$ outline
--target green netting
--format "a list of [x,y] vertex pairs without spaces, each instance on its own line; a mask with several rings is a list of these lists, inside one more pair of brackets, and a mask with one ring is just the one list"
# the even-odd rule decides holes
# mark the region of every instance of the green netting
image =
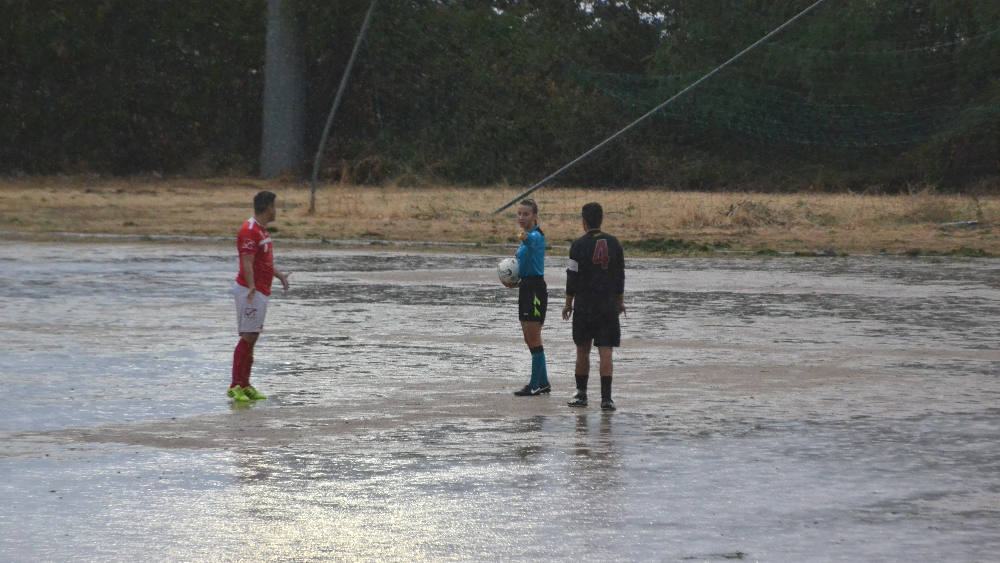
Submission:
[[[413,0],[379,3],[321,159],[322,178],[373,183],[402,178],[405,182],[532,183],[572,161],[810,6],[815,0],[670,0],[559,2],[532,0]],[[997,178],[1000,149],[1000,2],[976,0],[828,0],[640,125],[596,151],[556,180],[574,185],[797,189],[803,186],[900,188],[924,182],[954,190]],[[261,153],[266,20],[263,2],[240,0],[205,3],[140,3],[112,0],[99,2],[12,2],[0,44],[11,55],[0,62],[7,80],[0,81],[0,128],[8,137],[0,146],[0,172],[110,171],[115,173],[253,171]],[[316,147],[369,0],[300,0],[307,122],[298,135]]]
[[[849,45],[839,50],[810,48],[795,44],[795,37],[760,47],[757,51],[663,109],[663,115],[701,129],[730,132],[771,142],[835,148],[899,147],[923,142],[958,131],[966,124],[997,118],[1000,108],[1000,29],[950,42],[856,51]],[[708,68],[670,75],[639,75],[596,72],[576,66],[571,74],[582,84],[606,95],[621,107],[639,113],[655,106],[712,69]]]

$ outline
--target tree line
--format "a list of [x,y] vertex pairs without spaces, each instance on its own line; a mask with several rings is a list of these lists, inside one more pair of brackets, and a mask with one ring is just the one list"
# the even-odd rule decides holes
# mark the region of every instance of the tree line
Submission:
[[[524,0],[383,0],[377,7],[322,158],[321,179],[367,184],[396,183],[530,184],[551,173],[813,3],[801,0],[528,1]],[[995,185],[1000,166],[1000,4],[970,0],[833,0],[676,103],[554,181],[569,185],[690,189],[835,190],[901,190],[924,184],[955,191]],[[3,0],[0,127],[0,174],[80,173],[257,174],[259,167],[268,1]],[[293,0],[298,18],[305,78],[305,145],[314,151],[369,0]]]

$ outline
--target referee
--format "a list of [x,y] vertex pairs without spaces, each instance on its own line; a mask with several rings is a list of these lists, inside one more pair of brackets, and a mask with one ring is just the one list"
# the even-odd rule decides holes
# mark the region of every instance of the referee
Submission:
[[519,287],[519,301],[518,314],[521,324],[524,340],[529,349],[532,361],[531,377],[529,383],[513,394],[517,396],[537,396],[551,393],[551,386],[549,382],[541,333],[547,310],[548,294],[547,285],[544,279],[544,263],[546,239],[538,223],[538,206],[532,199],[524,199],[517,208],[517,222],[522,230],[521,243],[515,255],[519,265],[520,280],[518,284],[504,284],[510,287]]
[[582,207],[582,222],[585,235],[575,240],[571,246],[567,270],[566,301],[562,313],[563,320],[572,319],[573,338],[577,351],[575,372],[576,392],[568,404],[573,407],[587,407],[587,388],[590,369],[590,354],[592,346],[598,347],[600,360],[601,408],[605,410],[616,410],[611,393],[613,368],[612,349],[620,345],[621,336],[619,316],[625,313],[624,298],[624,254],[622,246],[615,237],[602,231],[603,210],[600,204],[593,202]]

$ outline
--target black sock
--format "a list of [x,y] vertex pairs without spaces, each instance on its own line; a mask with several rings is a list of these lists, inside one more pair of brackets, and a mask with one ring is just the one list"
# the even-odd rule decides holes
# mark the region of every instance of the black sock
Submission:
[[582,375],[576,374],[575,377],[577,390],[585,395],[587,388],[589,375]]
[[611,393],[612,379],[611,375],[606,377],[601,377],[601,390],[602,400],[611,399]]

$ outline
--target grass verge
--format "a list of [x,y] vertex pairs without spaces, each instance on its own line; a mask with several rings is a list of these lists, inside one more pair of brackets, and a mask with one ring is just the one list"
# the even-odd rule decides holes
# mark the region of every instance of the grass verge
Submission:
[[[252,214],[251,199],[258,190],[268,189],[278,194],[278,218],[270,230],[278,239],[355,240],[388,244],[409,241],[459,244],[461,249],[516,245],[518,232],[512,208],[494,216],[493,211],[520,193],[523,188],[503,185],[484,188],[446,186],[428,187],[321,185],[317,191],[315,212],[309,213],[310,189],[304,183],[240,178],[188,179],[74,177],[31,177],[0,179],[0,230],[45,237],[60,233],[232,237],[241,223]],[[848,254],[994,256],[1000,253],[1000,196],[982,197],[936,194],[930,191],[903,195],[716,193],[676,192],[663,189],[633,190],[599,190],[546,187],[533,194],[540,207],[541,224],[551,245],[565,245],[581,234],[580,206],[593,200],[605,207],[605,230],[616,235],[633,255],[692,256],[726,252],[766,255],[838,256]]]

